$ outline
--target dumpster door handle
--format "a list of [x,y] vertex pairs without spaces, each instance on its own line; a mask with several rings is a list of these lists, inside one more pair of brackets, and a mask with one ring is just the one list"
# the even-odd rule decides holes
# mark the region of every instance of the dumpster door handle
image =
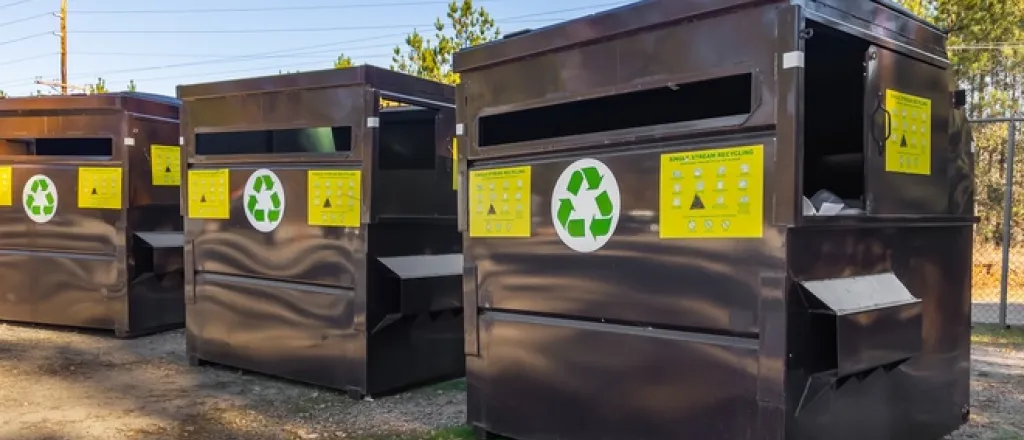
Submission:
[[872,114],[872,120],[874,124],[875,116],[880,110],[885,116],[883,123],[884,123],[884,136],[880,139],[876,136],[874,128],[872,126],[871,134],[877,144],[879,156],[883,156],[885,151],[885,144],[891,136],[891,113],[883,106],[882,95],[879,93],[876,101],[876,107]]

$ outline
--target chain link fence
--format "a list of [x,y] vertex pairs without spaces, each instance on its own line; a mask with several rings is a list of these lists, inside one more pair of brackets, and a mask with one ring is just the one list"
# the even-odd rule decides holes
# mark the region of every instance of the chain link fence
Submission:
[[1024,120],[996,119],[981,119],[972,122],[975,153],[975,191],[976,213],[981,219],[975,229],[972,288],[972,318],[975,323],[985,323],[1011,325],[1024,325],[1024,239],[1024,169],[1024,158],[1010,146],[1015,144]]

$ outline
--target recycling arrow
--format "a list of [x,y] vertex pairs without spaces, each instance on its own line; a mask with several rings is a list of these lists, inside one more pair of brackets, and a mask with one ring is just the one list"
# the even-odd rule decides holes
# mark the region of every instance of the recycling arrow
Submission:
[[587,167],[582,170],[583,174],[588,185],[588,190],[595,190],[599,188],[602,182],[603,178],[597,169],[593,167]]

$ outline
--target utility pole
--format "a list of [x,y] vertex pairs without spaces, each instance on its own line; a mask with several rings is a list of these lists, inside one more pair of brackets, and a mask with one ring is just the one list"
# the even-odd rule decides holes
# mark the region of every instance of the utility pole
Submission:
[[61,48],[60,52],[61,56],[61,91],[62,95],[68,95],[68,86],[67,45],[67,0],[61,0],[60,19],[60,32]]

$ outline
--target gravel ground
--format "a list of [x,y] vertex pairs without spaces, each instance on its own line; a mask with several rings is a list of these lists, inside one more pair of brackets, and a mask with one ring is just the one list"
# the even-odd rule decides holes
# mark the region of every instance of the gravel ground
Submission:
[[[469,437],[457,428],[465,419],[464,383],[458,381],[371,402],[353,402],[342,394],[268,377],[217,367],[189,368],[184,355],[183,332],[177,331],[126,341],[106,335],[0,324],[0,440],[226,440],[230,439],[279,440],[337,439],[354,440],[457,440]],[[946,438],[950,440],[1003,440],[1024,439],[1024,329],[1006,339],[987,334],[976,338],[972,354],[972,423]]]
[[438,429],[459,425],[465,422],[465,398],[463,382],[454,382],[371,402],[354,402],[342,394],[264,376],[215,367],[190,368],[185,360],[183,331],[177,331],[125,341],[105,335],[6,325],[0,327],[0,440],[143,440],[199,439],[206,440],[248,439],[259,440],[324,439],[368,440],[389,439],[448,439],[447,435],[435,433]]
[[1024,341],[1018,333],[1009,343],[989,340],[980,341],[976,337],[972,348],[971,418],[969,423],[948,438],[952,440],[1024,440]]

